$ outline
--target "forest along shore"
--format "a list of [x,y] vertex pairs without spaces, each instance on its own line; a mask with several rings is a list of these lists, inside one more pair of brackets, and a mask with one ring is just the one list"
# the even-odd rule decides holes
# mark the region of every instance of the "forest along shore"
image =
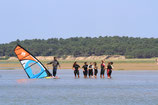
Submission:
[[[60,58],[58,59],[61,64],[61,69],[72,69],[72,64],[73,66],[74,61],[78,61],[79,65],[82,66],[85,61],[89,63],[92,62],[97,62],[99,67],[100,67],[100,61],[104,59],[106,63],[110,61],[114,62],[114,70],[158,70],[158,64],[156,64],[155,59],[157,59],[158,58],[142,59],[127,59],[123,56],[115,55],[111,56],[98,56],[82,57],[76,57],[68,56],[64,58]],[[7,70],[22,69],[21,65],[17,59],[16,57],[11,57],[7,60],[0,60],[0,70]],[[52,66],[50,65],[46,65],[46,63],[50,62],[53,58],[53,56],[37,56],[37,57],[48,69],[52,69]]]

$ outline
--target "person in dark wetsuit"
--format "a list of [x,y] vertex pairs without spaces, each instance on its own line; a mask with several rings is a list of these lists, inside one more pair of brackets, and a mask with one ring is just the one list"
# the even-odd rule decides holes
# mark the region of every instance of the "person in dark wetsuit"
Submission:
[[78,62],[74,62],[73,67],[72,67],[74,71],[75,79],[77,74],[79,79],[80,75],[79,77],[79,72],[80,66],[76,63]]
[[85,78],[87,78],[88,69],[88,65],[87,62],[84,62],[84,64],[82,68],[83,68],[84,79]]
[[97,64],[98,63],[94,62],[94,77],[97,78],[98,68]]
[[107,66],[107,74],[108,78],[111,78],[111,75],[113,67],[112,64],[113,66],[113,62],[109,62]]
[[90,65],[88,65],[89,77],[90,79],[92,77],[93,79],[93,66],[91,62],[90,61]]
[[47,65],[52,64],[53,68],[53,72],[52,73],[54,77],[56,77],[58,65],[60,68],[60,65],[56,57],[54,57],[54,60],[48,63],[47,64]]
[[105,75],[105,64],[103,60],[101,62],[101,69],[100,74],[100,78],[105,78],[104,73]]

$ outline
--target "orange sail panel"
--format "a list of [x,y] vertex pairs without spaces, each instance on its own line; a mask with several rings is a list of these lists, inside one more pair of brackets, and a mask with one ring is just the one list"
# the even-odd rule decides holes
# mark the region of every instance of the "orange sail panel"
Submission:
[[29,53],[19,46],[17,46],[14,51],[15,51],[15,53],[17,56],[19,60],[31,60],[35,61],[37,60],[33,58]]

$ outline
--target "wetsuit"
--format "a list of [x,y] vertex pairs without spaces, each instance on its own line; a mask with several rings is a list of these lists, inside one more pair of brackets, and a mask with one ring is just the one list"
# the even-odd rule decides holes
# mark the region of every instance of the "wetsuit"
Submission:
[[112,66],[110,65],[108,65],[107,68],[107,76],[110,77],[111,77],[112,70]]
[[93,76],[93,65],[90,65],[88,66],[89,70],[89,76]]
[[88,65],[83,65],[83,67],[81,67],[85,70],[83,72],[84,76],[87,76],[88,71],[87,73]]
[[98,71],[98,67],[96,67],[98,66],[94,67],[94,75],[97,76]]
[[79,75],[79,67],[81,67],[77,64],[76,64],[72,66],[74,67],[72,68],[75,68],[74,73],[75,77],[77,75]]
[[53,73],[54,78],[55,77],[57,73],[57,67],[59,66],[59,62],[56,60],[54,60],[51,62],[47,64],[52,64],[53,68],[53,72],[52,70]]
[[105,71],[105,64],[103,64],[105,63],[101,64],[101,70],[100,75],[104,75]]

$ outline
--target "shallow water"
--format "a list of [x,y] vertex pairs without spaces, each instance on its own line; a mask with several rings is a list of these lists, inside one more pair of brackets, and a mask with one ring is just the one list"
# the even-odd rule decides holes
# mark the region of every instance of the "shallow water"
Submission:
[[[158,105],[158,71],[121,71],[113,71],[112,79],[84,79],[81,72],[81,79],[74,79],[73,72],[72,70],[58,70],[58,76],[62,79],[45,79],[29,80],[23,70],[0,70],[0,105]],[[27,79],[20,83],[18,82],[22,79]]]

